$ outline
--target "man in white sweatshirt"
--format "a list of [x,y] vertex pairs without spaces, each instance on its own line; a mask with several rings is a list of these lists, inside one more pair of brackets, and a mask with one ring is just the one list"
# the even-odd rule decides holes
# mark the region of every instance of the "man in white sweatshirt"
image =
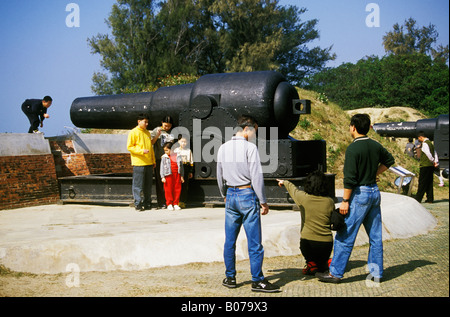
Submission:
[[226,203],[225,212],[225,231],[224,260],[226,268],[226,277],[223,281],[223,285],[230,288],[236,288],[236,276],[235,261],[236,241],[241,227],[243,224],[247,237],[252,279],[252,291],[265,292],[279,292],[279,287],[272,284],[265,279],[262,270],[264,251],[262,240],[260,213],[264,215],[270,211],[266,201],[263,174],[258,150],[255,144],[247,141],[256,137],[256,133],[258,126],[254,118],[247,116],[243,116],[238,121],[238,131],[234,137],[219,148],[217,160],[217,179],[220,192]]

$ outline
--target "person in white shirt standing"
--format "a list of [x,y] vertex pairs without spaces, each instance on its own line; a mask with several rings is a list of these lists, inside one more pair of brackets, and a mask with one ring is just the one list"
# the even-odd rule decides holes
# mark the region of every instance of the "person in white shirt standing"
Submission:
[[217,179],[220,192],[226,203],[225,210],[225,242],[224,246],[225,278],[221,285],[230,288],[236,288],[236,272],[235,263],[236,241],[242,225],[246,232],[252,279],[252,291],[265,292],[279,292],[279,287],[268,282],[263,275],[262,266],[264,255],[264,249],[262,243],[262,238],[260,214],[265,215],[270,211],[266,200],[263,173],[258,150],[255,144],[247,141],[255,139],[258,126],[254,118],[246,115],[238,119],[238,130],[231,140],[221,145],[218,151],[217,162]]
[[192,151],[190,149],[188,145],[188,141],[186,137],[181,136],[178,141],[179,146],[174,151],[177,155],[181,157],[181,161],[183,165],[184,169],[184,183],[182,183],[182,186],[179,204],[181,208],[185,208],[188,196],[189,181],[193,176],[193,168],[194,164]]

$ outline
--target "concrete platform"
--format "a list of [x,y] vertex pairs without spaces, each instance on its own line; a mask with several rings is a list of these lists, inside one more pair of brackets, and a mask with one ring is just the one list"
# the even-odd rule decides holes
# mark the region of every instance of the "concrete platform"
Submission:
[[10,156],[33,155],[40,155],[51,154],[51,149],[48,140],[45,139],[43,134],[17,133],[0,133],[0,156]]
[[[204,208],[186,209],[179,211],[155,210],[140,212],[128,207],[77,205],[68,205],[55,205],[0,211],[0,264],[14,271],[36,273],[45,273],[54,274],[67,272],[75,268],[84,271],[137,270],[155,267],[177,265],[193,262],[206,262],[223,261],[224,225],[224,208]],[[384,228],[384,240],[402,239],[426,233],[437,225],[437,220],[420,204],[410,197],[382,192],[382,213]],[[269,214],[262,217],[263,231],[263,242],[266,257],[295,255],[300,254],[299,245],[300,213],[289,210],[271,210]],[[242,229],[238,242],[237,253],[237,260],[248,258],[245,234]],[[357,237],[356,246],[369,242],[363,228]],[[340,199],[343,191],[337,190],[335,195]]]

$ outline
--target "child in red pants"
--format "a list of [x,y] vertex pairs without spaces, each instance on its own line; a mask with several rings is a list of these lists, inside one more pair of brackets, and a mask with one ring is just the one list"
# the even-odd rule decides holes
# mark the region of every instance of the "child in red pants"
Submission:
[[171,150],[173,144],[172,142],[168,142],[163,145],[163,149],[165,154],[161,156],[161,163],[160,170],[161,180],[164,184],[164,189],[167,207],[168,210],[180,210],[179,203],[182,186],[182,183],[184,183],[183,170],[183,165],[181,161],[181,157],[179,156]]

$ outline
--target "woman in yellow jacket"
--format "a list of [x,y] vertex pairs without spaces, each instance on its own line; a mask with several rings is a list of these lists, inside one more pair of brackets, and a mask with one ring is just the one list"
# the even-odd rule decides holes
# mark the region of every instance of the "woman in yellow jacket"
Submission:
[[[146,114],[140,114],[137,119],[138,125],[128,133],[127,148],[131,154],[131,158],[133,169],[133,174],[132,189],[134,200],[135,210],[142,211],[151,209],[151,193],[153,177],[153,170],[156,163],[150,132],[147,130],[149,117]],[[143,200],[141,194],[143,191]]]

